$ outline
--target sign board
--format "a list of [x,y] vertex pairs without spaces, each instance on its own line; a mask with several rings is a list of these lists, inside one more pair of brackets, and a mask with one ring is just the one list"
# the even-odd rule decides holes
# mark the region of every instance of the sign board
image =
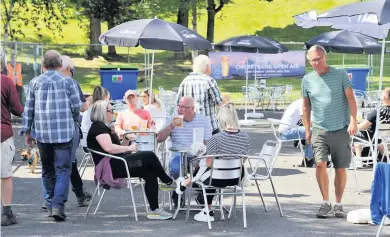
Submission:
[[264,78],[287,77],[303,76],[305,73],[305,51],[293,51],[277,54],[262,54],[256,53],[234,52],[210,52],[209,55],[211,66],[211,76],[215,79],[245,79],[247,71],[250,79],[256,75],[256,78]]

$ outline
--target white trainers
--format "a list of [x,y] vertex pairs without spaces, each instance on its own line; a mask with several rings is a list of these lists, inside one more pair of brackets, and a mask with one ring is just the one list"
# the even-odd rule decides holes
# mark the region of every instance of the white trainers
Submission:
[[183,177],[179,177],[179,178],[175,180],[176,184],[176,192],[178,195],[183,194],[184,190],[187,188],[183,186],[181,186],[182,181],[183,183],[185,179]]
[[165,211],[161,208],[160,208],[153,210],[149,210],[147,214],[147,219],[156,220],[164,220],[171,219],[173,216],[173,214]]
[[205,208],[204,209],[195,215],[194,218],[196,221],[203,222],[208,222],[207,216],[209,216],[211,222],[215,221],[214,217],[214,213],[211,211],[210,210],[209,215],[205,213],[207,213],[207,212]]

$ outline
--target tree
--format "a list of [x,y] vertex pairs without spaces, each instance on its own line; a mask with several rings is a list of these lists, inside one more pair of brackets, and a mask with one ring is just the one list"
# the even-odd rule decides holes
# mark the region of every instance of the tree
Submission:
[[[19,35],[25,37],[24,30],[27,26],[32,25],[36,33],[40,36],[40,31],[43,30],[54,32],[54,36],[61,35],[62,29],[62,25],[67,23],[66,10],[67,2],[59,0],[36,0],[32,1],[24,0],[2,0],[1,18],[3,22],[4,40],[17,40]],[[41,23],[44,23],[45,29],[42,29]]]
[[[207,13],[208,17],[207,24],[207,38],[210,42],[214,42],[214,36],[215,18],[216,14],[221,11],[224,6],[229,3],[234,3],[233,0],[219,0],[219,2],[218,7],[215,3],[215,0],[207,0]],[[260,1],[264,1],[271,2],[274,0],[258,0]]]
[[180,0],[180,1],[178,9],[177,20],[177,24],[179,24],[188,27],[189,23],[189,4],[190,0]]

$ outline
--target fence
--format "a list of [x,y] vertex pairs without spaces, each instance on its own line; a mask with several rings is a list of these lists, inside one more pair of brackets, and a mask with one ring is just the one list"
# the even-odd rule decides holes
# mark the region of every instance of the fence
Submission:
[[[100,45],[70,44],[46,44],[40,43],[8,42],[0,41],[0,51],[6,51],[9,62],[11,53],[16,52],[18,62],[22,64],[24,77],[24,84],[26,84],[34,77],[40,74],[42,70],[41,62],[44,52],[51,49],[55,49],[61,53],[68,55],[72,58],[75,65],[75,79],[79,81],[84,91],[91,92],[94,86],[100,84],[100,79],[98,71],[100,67],[108,66],[119,67],[123,67],[134,66],[140,69],[139,87],[143,87],[148,84],[145,67],[145,62],[147,55],[145,50],[140,47],[136,48],[116,47],[117,56],[108,55],[108,47]],[[187,51],[182,52],[160,51],[155,51],[155,57],[154,78],[153,87],[157,89],[159,85],[169,89],[179,85],[182,79],[192,70],[191,63],[191,52]],[[376,55],[372,56],[364,54],[345,54],[329,53],[327,58],[329,65],[349,65],[354,64],[370,66],[370,71],[372,86],[376,86],[380,65],[380,55]],[[218,82],[221,90],[236,93],[240,92],[244,82],[240,80],[222,80]],[[299,94],[300,82],[300,78],[276,78],[267,80],[267,85],[278,84],[292,84],[297,95]],[[386,79],[384,85],[390,87],[390,55],[386,53],[384,72]],[[102,47],[102,56],[96,56],[91,59],[86,59],[88,55],[88,50],[91,46]],[[289,50],[303,50],[303,43],[299,42],[283,42]],[[307,71],[311,70],[310,66],[307,62]],[[372,63],[369,63],[370,58]]]

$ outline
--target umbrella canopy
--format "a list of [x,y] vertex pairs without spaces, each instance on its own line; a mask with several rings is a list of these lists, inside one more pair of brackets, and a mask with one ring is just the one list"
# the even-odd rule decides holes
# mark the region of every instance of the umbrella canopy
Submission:
[[371,54],[381,54],[381,44],[374,39],[374,38],[357,33],[343,30],[340,31],[334,31],[328,32],[321,34],[306,42],[305,43],[306,48],[310,48],[312,46],[316,44],[321,45],[329,52],[330,51],[337,53],[343,53],[360,54],[364,53]]
[[338,7],[332,9],[322,13],[322,14],[318,15],[318,19],[333,18],[348,16],[363,16],[366,18],[365,20],[381,25],[390,23],[390,0],[378,0],[372,1],[359,2],[348,4]]
[[352,31],[380,39],[385,39],[388,35],[390,28],[390,0],[381,0],[377,1],[360,2],[349,4],[343,6],[337,7],[318,15],[316,11],[310,11],[294,16],[297,25],[303,28],[309,28],[317,26],[330,26],[335,29]]
[[235,36],[237,37],[232,37],[222,41],[214,45],[214,50],[227,51],[243,52],[256,53],[274,54],[286,52],[289,50],[285,46],[274,40],[269,38],[258,36]]
[[114,46],[132,47],[136,47],[139,45],[146,49],[182,51],[185,45],[192,50],[203,50],[212,48],[211,43],[200,35],[184,26],[158,19],[141,19],[139,20],[130,21],[119,25],[100,35],[99,40],[101,43]]

